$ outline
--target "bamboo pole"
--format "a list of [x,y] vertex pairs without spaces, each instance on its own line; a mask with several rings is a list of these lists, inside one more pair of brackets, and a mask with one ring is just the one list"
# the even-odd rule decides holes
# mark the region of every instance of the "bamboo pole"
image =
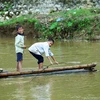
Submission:
[[0,78],[11,76],[15,76],[22,75],[34,74],[47,73],[60,71],[69,70],[81,69],[85,69],[91,71],[95,71],[91,69],[95,69],[93,68],[97,65],[94,63],[92,64],[79,65],[71,66],[60,67],[54,68],[50,68],[37,70],[32,71],[34,70],[30,71],[16,72],[10,72],[0,73]]

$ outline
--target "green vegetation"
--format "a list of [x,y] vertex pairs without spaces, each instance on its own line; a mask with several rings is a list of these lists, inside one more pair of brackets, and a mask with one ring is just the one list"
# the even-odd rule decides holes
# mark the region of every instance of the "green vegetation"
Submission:
[[5,12],[12,8],[13,5],[12,4],[10,1],[8,2],[5,1],[4,4],[4,8],[1,7],[0,10],[0,15],[4,15]]
[[[42,21],[41,19],[41,15],[37,14],[39,15],[28,15],[22,16],[17,18],[2,22],[0,22],[0,26],[6,26],[11,25],[13,25],[11,24],[16,25],[16,23],[18,23],[29,25],[31,24],[33,28],[32,28],[38,35],[38,37],[44,38],[53,37],[57,39],[70,39],[75,38],[86,39],[90,39],[94,38],[94,37],[99,35],[100,29],[100,9],[94,8],[90,8],[92,9],[78,9],[66,11],[60,12],[55,12],[51,13],[48,15],[44,15],[47,20],[45,23],[42,18]],[[39,16],[39,18],[36,17]]]

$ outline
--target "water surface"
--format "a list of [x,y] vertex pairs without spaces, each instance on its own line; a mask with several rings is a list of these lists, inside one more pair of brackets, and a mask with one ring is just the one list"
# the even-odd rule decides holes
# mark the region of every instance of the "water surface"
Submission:
[[[54,75],[36,76],[24,77],[8,78],[0,79],[0,100],[100,100],[100,87],[99,82],[100,84],[100,77],[99,79],[100,73],[99,71],[92,73],[88,72],[84,73],[71,73]],[[96,62],[97,64],[96,69],[100,70],[99,65],[100,67],[100,41],[91,42],[85,41],[64,41],[66,42],[56,41],[52,48],[51,49],[54,54],[55,57],[60,64],[58,65],[59,66],[55,65],[49,67],[59,67],[63,66],[72,65],[86,64]],[[5,39],[7,38],[1,39],[0,37],[0,67],[7,71],[16,71],[16,57],[14,45],[14,39]],[[30,54],[27,49],[26,49],[24,53],[23,70],[32,70],[37,69],[37,62]],[[37,42],[37,41],[38,40],[27,39],[25,39],[25,44],[26,44],[28,48],[32,43]],[[44,66],[46,66],[50,64],[46,57],[45,58]],[[38,41],[42,41],[43,40],[39,40]]]

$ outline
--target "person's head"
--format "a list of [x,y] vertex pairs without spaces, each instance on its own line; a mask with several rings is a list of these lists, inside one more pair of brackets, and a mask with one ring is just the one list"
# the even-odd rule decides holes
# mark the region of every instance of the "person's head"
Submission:
[[54,40],[53,39],[49,39],[48,42],[48,43],[50,47],[54,44]]
[[21,34],[23,34],[24,30],[22,26],[18,25],[16,28],[17,32]]

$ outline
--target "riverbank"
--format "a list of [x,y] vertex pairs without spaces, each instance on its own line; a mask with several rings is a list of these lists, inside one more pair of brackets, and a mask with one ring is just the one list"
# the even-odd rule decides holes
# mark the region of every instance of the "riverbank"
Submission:
[[100,39],[99,33],[100,31],[100,9],[98,8],[93,8],[89,9],[77,9],[62,11],[53,11],[48,14],[49,15],[41,14],[37,14],[39,13],[34,14],[30,14],[18,17],[19,18],[14,18],[6,21],[0,22],[0,37],[1,37],[8,36],[6,37],[13,36],[15,33],[16,35],[16,31],[15,28],[17,24],[21,24],[24,28],[25,30],[25,34],[27,37],[38,38],[43,38],[54,37],[56,39]]

